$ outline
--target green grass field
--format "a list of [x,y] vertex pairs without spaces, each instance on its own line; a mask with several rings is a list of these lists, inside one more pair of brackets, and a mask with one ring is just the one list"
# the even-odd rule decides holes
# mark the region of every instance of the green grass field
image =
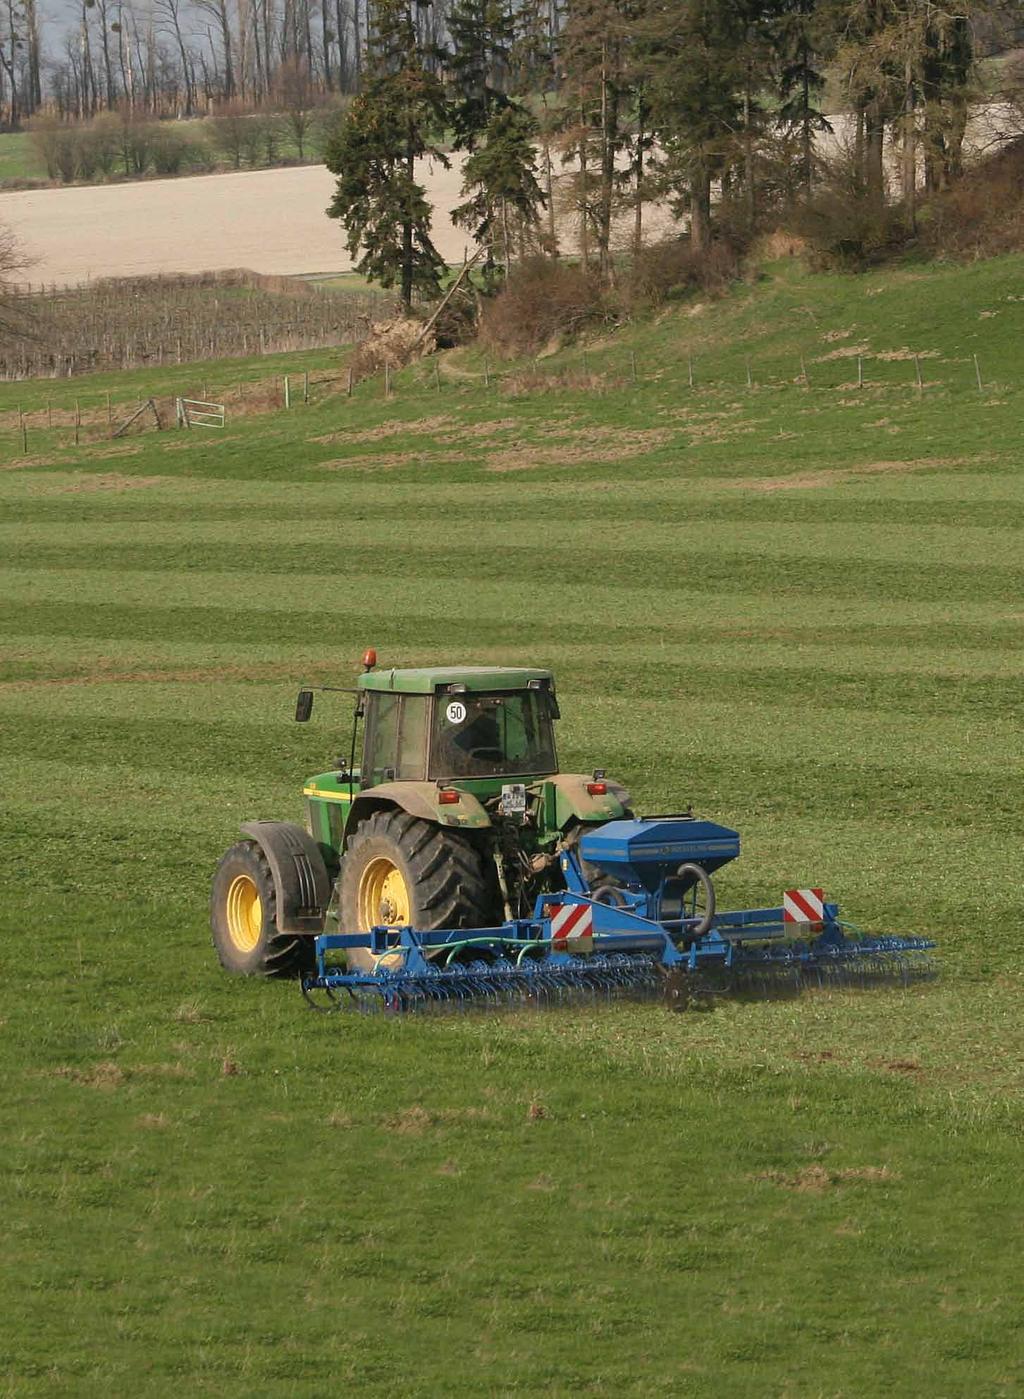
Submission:
[[33,145],[30,135],[26,132],[7,132],[0,134],[0,188],[6,182],[14,180],[46,180],[45,166],[40,160]]
[[[1020,649],[1024,636],[1024,257],[827,280],[782,265],[699,312],[690,306],[534,365],[500,366],[459,351],[402,371],[391,400],[370,380],[349,397],[325,383],[291,413],[233,414],[235,385],[284,373],[341,373],[334,353],[0,387],[0,694],[5,891],[0,1042],[3,1395],[377,1395],[1014,1396],[1024,1384],[1020,1294],[1021,969],[1022,955]],[[308,727],[290,720],[299,682],[348,683],[367,644],[388,664],[469,661],[551,664],[560,676],[562,766],[603,766],[629,784],[640,812],[693,806],[742,830],[745,856],[718,880],[723,905],[772,902],[791,884],[820,883],[861,926],[937,936],[943,976],[924,988],[723,1005],[705,1016],[641,1007],[412,1022],[310,1015],[293,985],[234,982],[219,971],[208,943],[207,900],[211,869],[246,817],[302,818],[300,782],[347,744],[348,702],[323,703]],[[122,417],[140,396],[199,391],[228,402],[228,428],[103,441],[106,392]],[[77,397],[91,438],[74,447],[68,422]]]
[[[0,189],[7,182],[15,181],[48,182],[48,174],[45,161],[37,149],[29,131],[0,133]],[[172,130],[201,149],[206,159],[201,163],[218,172],[234,171],[233,157],[216,147],[209,123],[203,117],[166,123]],[[276,163],[294,163],[300,160],[297,144],[285,118],[281,118]],[[310,130],[304,142],[304,161],[317,161],[322,143],[322,134],[317,130]],[[200,173],[187,161],[181,174]],[[103,174],[97,174],[89,183],[104,183]],[[169,178],[150,171],[145,178]],[[250,168],[247,162],[242,160],[241,170]],[[261,158],[257,168],[263,168],[265,162]],[[119,165],[116,172],[120,176],[121,170]]]

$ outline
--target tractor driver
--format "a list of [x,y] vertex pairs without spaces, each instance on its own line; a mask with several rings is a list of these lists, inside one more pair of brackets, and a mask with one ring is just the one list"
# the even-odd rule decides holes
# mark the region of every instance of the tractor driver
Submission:
[[491,710],[483,707],[488,701],[478,702],[478,710],[474,717],[455,731],[452,741],[453,745],[469,757],[496,763],[503,761],[504,757],[498,720],[493,708],[496,702],[491,700]]

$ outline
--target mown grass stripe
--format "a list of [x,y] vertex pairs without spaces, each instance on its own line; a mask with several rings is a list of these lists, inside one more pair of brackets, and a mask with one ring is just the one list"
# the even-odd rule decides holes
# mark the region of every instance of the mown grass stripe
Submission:
[[[611,558],[622,577],[656,583],[663,606],[671,606],[672,592],[720,595],[745,591],[791,598],[873,598],[889,604],[920,601],[1011,603],[1024,594],[1024,566],[976,563],[895,563],[847,557],[804,556],[766,547],[763,554],[689,553],[682,548],[659,557],[642,548],[618,548],[575,554],[563,574],[548,572],[547,585],[575,590],[607,586]],[[283,602],[294,594],[329,593],[324,577],[310,573],[310,548],[266,546],[236,552],[162,546],[75,550],[27,548],[0,577],[16,587],[18,578],[37,572],[52,591],[59,571],[67,593],[82,587],[109,592],[135,574],[199,575],[229,572],[260,579],[263,589],[271,575],[278,578]],[[528,587],[537,577],[536,548],[478,549],[459,547],[460,563],[479,583]],[[434,547],[402,550],[402,579],[406,586],[416,581],[451,594],[444,546],[440,539]],[[366,591],[370,579],[383,580],[381,548],[345,546],[344,567],[356,592]],[[335,600],[344,595],[342,577],[337,575],[333,591]]]
[[[202,567],[223,566],[237,556],[238,564],[254,570],[276,562],[275,573],[308,569],[310,561],[309,521],[275,522],[272,541],[247,540],[245,550],[238,550],[238,529],[233,521],[208,520],[186,524],[136,522],[130,527],[102,522],[76,522],[73,542],[64,524],[0,526],[0,544],[7,567],[162,567],[184,559]],[[1020,534],[1014,529],[914,526],[902,522],[861,528],[851,540],[844,526],[825,519],[800,525],[783,515],[772,526],[705,523],[701,533],[701,552],[730,568],[742,559],[787,559],[800,570],[825,556],[842,564],[888,565],[918,563],[926,555],[930,566],[946,563],[959,567],[1012,567],[1020,562]],[[536,550],[536,523],[513,518],[473,523],[445,519],[442,547],[456,550],[474,567],[487,555],[510,556],[515,566],[524,550]],[[570,574],[602,557],[613,540],[595,536],[590,523],[569,517],[558,523],[558,549],[552,561],[554,572]],[[614,547],[626,570],[633,570],[643,558],[671,573],[680,542],[677,524],[658,521],[645,524],[642,547],[623,547],[616,538]],[[438,560],[442,537],[434,518],[403,524],[402,557],[420,567]],[[370,518],[360,522],[359,539],[346,544],[346,554],[354,563],[380,564],[380,552],[394,531],[391,520]]]
[[[673,519],[681,525],[733,522],[787,528],[795,525],[892,526],[894,505],[898,502],[900,519],[907,527],[1018,531],[1024,527],[1024,502],[1015,496],[973,499],[964,494],[949,500],[916,500],[894,495],[888,485],[881,497],[873,482],[862,498],[837,497],[832,490],[770,492],[696,497],[692,491],[681,501],[677,482],[671,492],[644,491],[642,499],[615,500],[615,528],[626,522],[648,523],[655,511],[662,526]],[[205,531],[210,523],[227,536],[240,522],[262,528],[272,508],[276,525],[321,529],[329,524],[351,527],[354,519],[365,521],[375,504],[386,508],[390,524],[422,521],[424,512],[442,510],[446,521],[477,527],[482,509],[479,498],[470,503],[441,489],[425,489],[400,499],[381,493],[340,492],[297,509],[293,497],[271,496],[244,504],[213,503],[185,505],[171,498],[158,507],[140,503],[147,493],[137,493],[131,503],[124,503],[116,494],[80,497],[76,503],[75,537],[84,538],[88,528],[105,527],[111,539],[117,539],[114,526],[131,526],[122,533],[132,535],[139,526],[195,525]],[[18,500],[3,502],[3,529],[11,527],[11,539],[28,540],[27,525],[67,530],[68,504],[62,499]],[[611,526],[607,503],[572,490],[552,497],[575,525],[601,526],[600,540]],[[520,504],[504,492],[493,494],[493,507],[513,510],[517,527],[549,528],[553,501],[540,505]]]

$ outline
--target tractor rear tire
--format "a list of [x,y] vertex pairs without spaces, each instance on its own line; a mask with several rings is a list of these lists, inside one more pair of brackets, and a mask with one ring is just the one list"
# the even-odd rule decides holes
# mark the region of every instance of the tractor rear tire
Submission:
[[258,843],[247,839],[231,847],[221,859],[214,876],[211,898],[211,927],[214,946],[222,966],[231,974],[282,977],[296,975],[308,962],[313,939],[282,933],[277,928],[276,888],[268,860]]
[[[413,816],[397,808],[373,812],[352,834],[342,861],[339,886],[340,924],[345,931],[368,932],[373,925],[409,925],[420,931],[482,927],[494,923],[494,898],[482,851],[464,834]],[[375,960],[369,949],[347,949],[346,958],[350,970],[372,970]]]

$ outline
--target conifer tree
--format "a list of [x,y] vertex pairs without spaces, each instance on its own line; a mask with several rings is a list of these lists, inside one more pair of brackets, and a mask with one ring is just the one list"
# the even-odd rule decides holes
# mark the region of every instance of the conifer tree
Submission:
[[506,91],[514,36],[514,23],[512,13],[503,0],[457,0],[448,18],[451,47],[448,63],[452,120],[455,149],[472,151],[481,138],[495,112],[511,103]]
[[537,180],[534,144],[538,129],[527,111],[507,94],[514,37],[513,16],[503,0],[457,0],[448,20],[453,48],[449,58],[450,98],[455,147],[469,152],[463,168],[463,204],[453,211],[453,222],[472,229],[475,240],[487,245],[483,276],[489,281],[498,262],[507,270],[517,246],[524,249],[528,231],[536,225],[545,199]]
[[805,195],[810,193],[814,175],[814,138],[816,133],[832,131],[831,125],[817,104],[824,89],[825,79],[821,70],[823,58],[827,52],[829,41],[817,0],[784,0],[774,36],[778,64],[777,93],[779,100],[778,119],[783,130],[797,135],[800,153],[800,184]]
[[488,262],[500,261],[507,270],[517,251],[525,253],[530,236],[538,221],[545,197],[536,177],[534,146],[536,134],[535,124],[522,108],[509,104],[494,112],[485,130],[483,140],[465,162],[463,191],[471,197],[451,213],[454,222],[472,229],[474,238],[489,245]]
[[689,211],[692,244],[695,250],[705,250],[711,238],[711,193],[713,180],[722,176],[736,156],[736,138],[743,125],[741,93],[746,76],[744,59],[749,13],[754,7],[754,0],[680,0],[672,5],[654,6],[644,27],[643,42],[654,128],[663,150],[662,175],[677,205]]
[[438,295],[444,264],[430,237],[431,210],[423,187],[415,178],[415,161],[427,154],[447,167],[448,161],[435,143],[435,133],[443,129],[447,113],[442,85],[428,69],[418,40],[412,0],[377,0],[364,88],[345,112],[325,150],[325,165],[339,178],[327,215],[339,219],[345,228],[347,247],[361,272],[387,289],[399,285],[403,307],[410,309],[414,292],[429,296]]

